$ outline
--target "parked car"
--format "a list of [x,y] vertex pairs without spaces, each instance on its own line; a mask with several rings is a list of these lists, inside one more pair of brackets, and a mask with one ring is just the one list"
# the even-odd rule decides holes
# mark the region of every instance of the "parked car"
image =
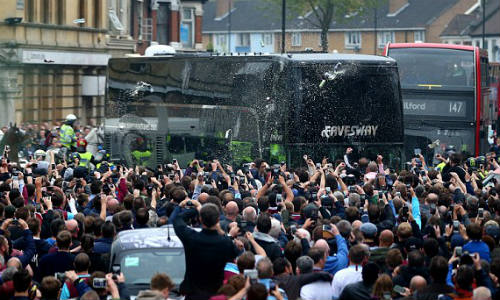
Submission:
[[125,284],[129,290],[133,300],[139,292],[150,288],[150,280],[155,273],[162,272],[167,274],[176,286],[169,297],[176,299],[184,299],[177,290],[184,277],[185,271],[185,259],[183,245],[179,238],[176,236],[172,226],[166,226],[161,228],[153,228],[129,230],[123,231],[119,233],[112,245],[110,264],[110,272],[119,265],[121,270],[125,277]]

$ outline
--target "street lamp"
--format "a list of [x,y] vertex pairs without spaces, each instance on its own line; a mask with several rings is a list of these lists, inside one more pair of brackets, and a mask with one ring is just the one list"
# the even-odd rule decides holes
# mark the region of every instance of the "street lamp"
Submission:
[[282,54],[285,53],[285,42],[286,24],[286,0],[282,0],[282,29],[281,48],[281,52]]

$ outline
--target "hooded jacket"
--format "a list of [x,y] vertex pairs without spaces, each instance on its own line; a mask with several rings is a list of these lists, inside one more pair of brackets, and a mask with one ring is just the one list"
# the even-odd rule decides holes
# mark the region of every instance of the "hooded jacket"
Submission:
[[268,257],[273,261],[278,258],[283,256],[283,253],[277,241],[272,237],[268,234],[263,233],[256,231],[252,234],[254,234],[254,238],[257,243],[264,249]]

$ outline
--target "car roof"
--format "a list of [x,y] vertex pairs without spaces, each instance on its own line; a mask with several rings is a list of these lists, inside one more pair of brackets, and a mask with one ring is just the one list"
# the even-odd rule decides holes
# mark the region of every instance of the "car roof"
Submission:
[[151,228],[128,230],[123,231],[119,233],[112,246],[113,252],[120,251],[137,249],[162,248],[183,248],[183,244],[177,236],[171,225],[159,228]]

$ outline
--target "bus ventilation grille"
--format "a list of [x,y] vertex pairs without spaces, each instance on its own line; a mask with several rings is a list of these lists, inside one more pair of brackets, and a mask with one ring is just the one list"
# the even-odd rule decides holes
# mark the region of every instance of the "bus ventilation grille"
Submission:
[[155,144],[156,150],[155,148],[156,156],[156,160],[157,164],[163,164],[164,160],[164,145],[163,141],[165,136],[159,135],[157,136],[156,137]]

